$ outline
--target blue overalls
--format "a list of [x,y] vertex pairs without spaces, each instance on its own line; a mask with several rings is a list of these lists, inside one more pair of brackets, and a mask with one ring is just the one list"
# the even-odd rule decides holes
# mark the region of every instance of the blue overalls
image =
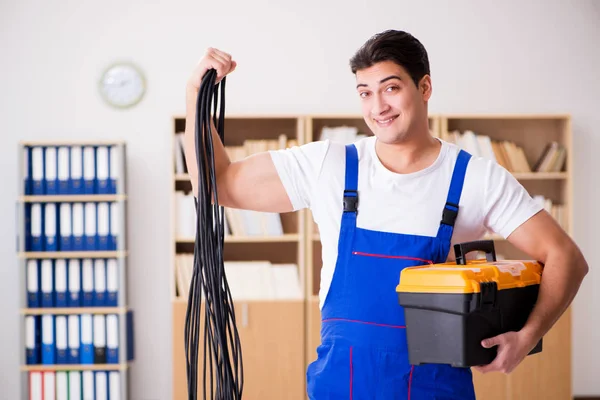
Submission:
[[396,289],[402,268],[412,266],[445,262],[449,251],[454,222],[456,218],[466,169],[471,156],[464,151],[460,152],[455,165],[441,223],[436,237],[400,234],[356,228],[358,197],[358,157],[355,145],[347,145],[346,150],[346,163],[344,204],[338,248],[338,258],[331,284],[322,310],[321,343],[317,349],[317,359],[307,368],[307,391],[310,399],[391,400],[397,399],[426,400],[467,400],[475,398],[471,370],[467,368],[455,368],[448,365],[429,365],[411,366],[408,360],[407,341],[403,308],[398,304]]

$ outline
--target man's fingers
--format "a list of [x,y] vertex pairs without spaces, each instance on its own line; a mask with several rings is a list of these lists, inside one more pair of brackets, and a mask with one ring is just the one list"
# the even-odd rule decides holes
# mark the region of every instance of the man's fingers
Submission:
[[229,65],[231,61],[231,60],[215,52],[211,52],[210,54],[210,58],[215,61],[223,65]]
[[499,348],[498,352],[494,360],[490,364],[481,366],[472,367],[481,373],[495,372],[496,371],[501,372],[507,374],[511,372],[513,368],[509,368],[509,362],[508,355],[505,349]]
[[500,371],[501,367],[502,361],[500,357],[496,357],[490,364],[474,367],[473,368],[477,370],[479,372],[484,374],[490,372],[496,371]]
[[500,345],[501,344],[503,340],[502,335],[499,335],[494,337],[482,340],[481,345],[485,348],[489,348]]
[[[485,373],[502,370],[502,366],[504,358],[501,347],[498,347],[497,355],[493,361],[489,364],[481,366],[474,367],[477,371],[481,373]],[[504,342],[504,338],[502,334],[500,335],[482,340],[481,343],[482,347],[487,348],[491,348],[496,346],[500,346]]]
[[211,63],[211,67],[217,70],[217,82],[221,80],[225,76],[232,72],[238,64],[231,60],[231,56],[216,49],[211,48],[208,52],[210,59]]
[[231,61],[231,55],[218,49],[214,48],[210,48],[211,51],[215,54],[224,59],[224,60]]
[[230,54],[215,48],[208,48],[207,53],[207,58],[212,61],[212,64],[217,63],[219,64],[210,66],[218,71],[218,80],[220,80],[225,76],[232,72],[236,68],[237,64],[232,58]]

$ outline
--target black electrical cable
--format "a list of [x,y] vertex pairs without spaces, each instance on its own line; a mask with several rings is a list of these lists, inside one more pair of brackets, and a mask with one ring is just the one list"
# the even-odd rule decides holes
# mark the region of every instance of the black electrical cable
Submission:
[[[211,68],[202,79],[198,94],[195,133],[195,144],[198,172],[198,193],[196,202],[197,224],[194,253],[194,266],[189,294],[185,325],[185,339],[186,367],[188,386],[188,400],[196,400],[198,388],[198,358],[202,303],[204,299],[204,337],[203,350],[204,358],[202,374],[204,399],[227,400],[241,400],[243,388],[243,370],[241,346],[235,320],[234,304],[224,270],[223,250],[224,238],[224,212],[218,201],[211,123],[211,103],[213,107],[212,118],[220,139],[224,144],[225,78],[215,85],[217,73]],[[207,394],[207,379],[210,384]],[[217,108],[220,112],[217,119]],[[219,104],[219,88],[221,93]]]

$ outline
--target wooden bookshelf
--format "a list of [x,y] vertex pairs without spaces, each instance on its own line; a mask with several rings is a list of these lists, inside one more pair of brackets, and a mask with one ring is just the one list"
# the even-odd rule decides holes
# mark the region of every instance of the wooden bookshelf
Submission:
[[[244,383],[244,398],[268,398],[305,399],[305,343],[303,334],[305,327],[304,298],[294,299],[245,300],[239,299],[234,301],[237,326],[243,351]],[[274,264],[296,264],[302,291],[305,284],[305,211],[302,211],[280,214],[283,235],[236,235],[232,232],[225,236],[224,261],[268,261]],[[184,254],[192,255],[194,251],[195,231],[182,236],[177,226],[179,208],[178,195],[191,193],[191,183],[187,171],[177,171],[173,167],[172,174],[173,187],[172,200],[172,246],[171,293],[173,316],[173,400],[187,399],[187,381],[184,340],[185,317],[188,304],[186,295],[181,296],[176,275],[176,256]],[[279,140],[281,134],[285,134],[289,143],[300,145],[304,143],[304,119],[297,116],[227,116],[225,120],[225,145],[229,148],[245,146],[251,140]],[[176,134],[185,132],[185,117],[179,116],[173,118],[173,155],[178,149]],[[198,370],[202,370],[203,362],[202,347],[200,349]],[[198,387],[200,392],[202,388],[202,380],[200,376]],[[186,219],[196,219],[195,213]],[[173,164],[177,166],[176,158]]]
[[[285,234],[278,236],[240,236],[230,235],[225,237],[225,243],[260,243],[264,242],[269,243],[292,242],[297,242],[301,239],[299,234],[292,233],[290,234]],[[191,244],[195,243],[195,238],[176,238],[176,244]]]
[[[526,159],[532,171],[542,155],[547,144],[554,141],[566,148],[566,161],[562,170],[558,172],[513,172],[513,176],[525,187],[532,196],[541,195],[562,206],[566,217],[564,228],[568,233],[572,234],[572,147],[571,119],[569,115],[440,115],[440,132],[443,137],[453,131],[463,132],[469,130],[478,135],[486,135],[493,141],[509,141],[522,148]],[[570,308],[545,337],[543,343],[543,350],[540,354],[527,357],[512,374],[507,375],[496,373],[482,375],[474,371],[474,380],[478,399],[491,400],[501,400],[519,398],[562,399],[571,398],[571,313]],[[530,257],[514,247],[511,243],[496,235],[487,235],[495,241],[497,253],[508,259],[529,259]]]

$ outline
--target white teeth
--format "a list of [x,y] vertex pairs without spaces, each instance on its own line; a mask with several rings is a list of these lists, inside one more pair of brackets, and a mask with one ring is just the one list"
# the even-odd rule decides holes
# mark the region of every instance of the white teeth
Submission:
[[385,120],[377,120],[378,123],[387,123],[393,120],[396,117],[392,117],[392,118]]

